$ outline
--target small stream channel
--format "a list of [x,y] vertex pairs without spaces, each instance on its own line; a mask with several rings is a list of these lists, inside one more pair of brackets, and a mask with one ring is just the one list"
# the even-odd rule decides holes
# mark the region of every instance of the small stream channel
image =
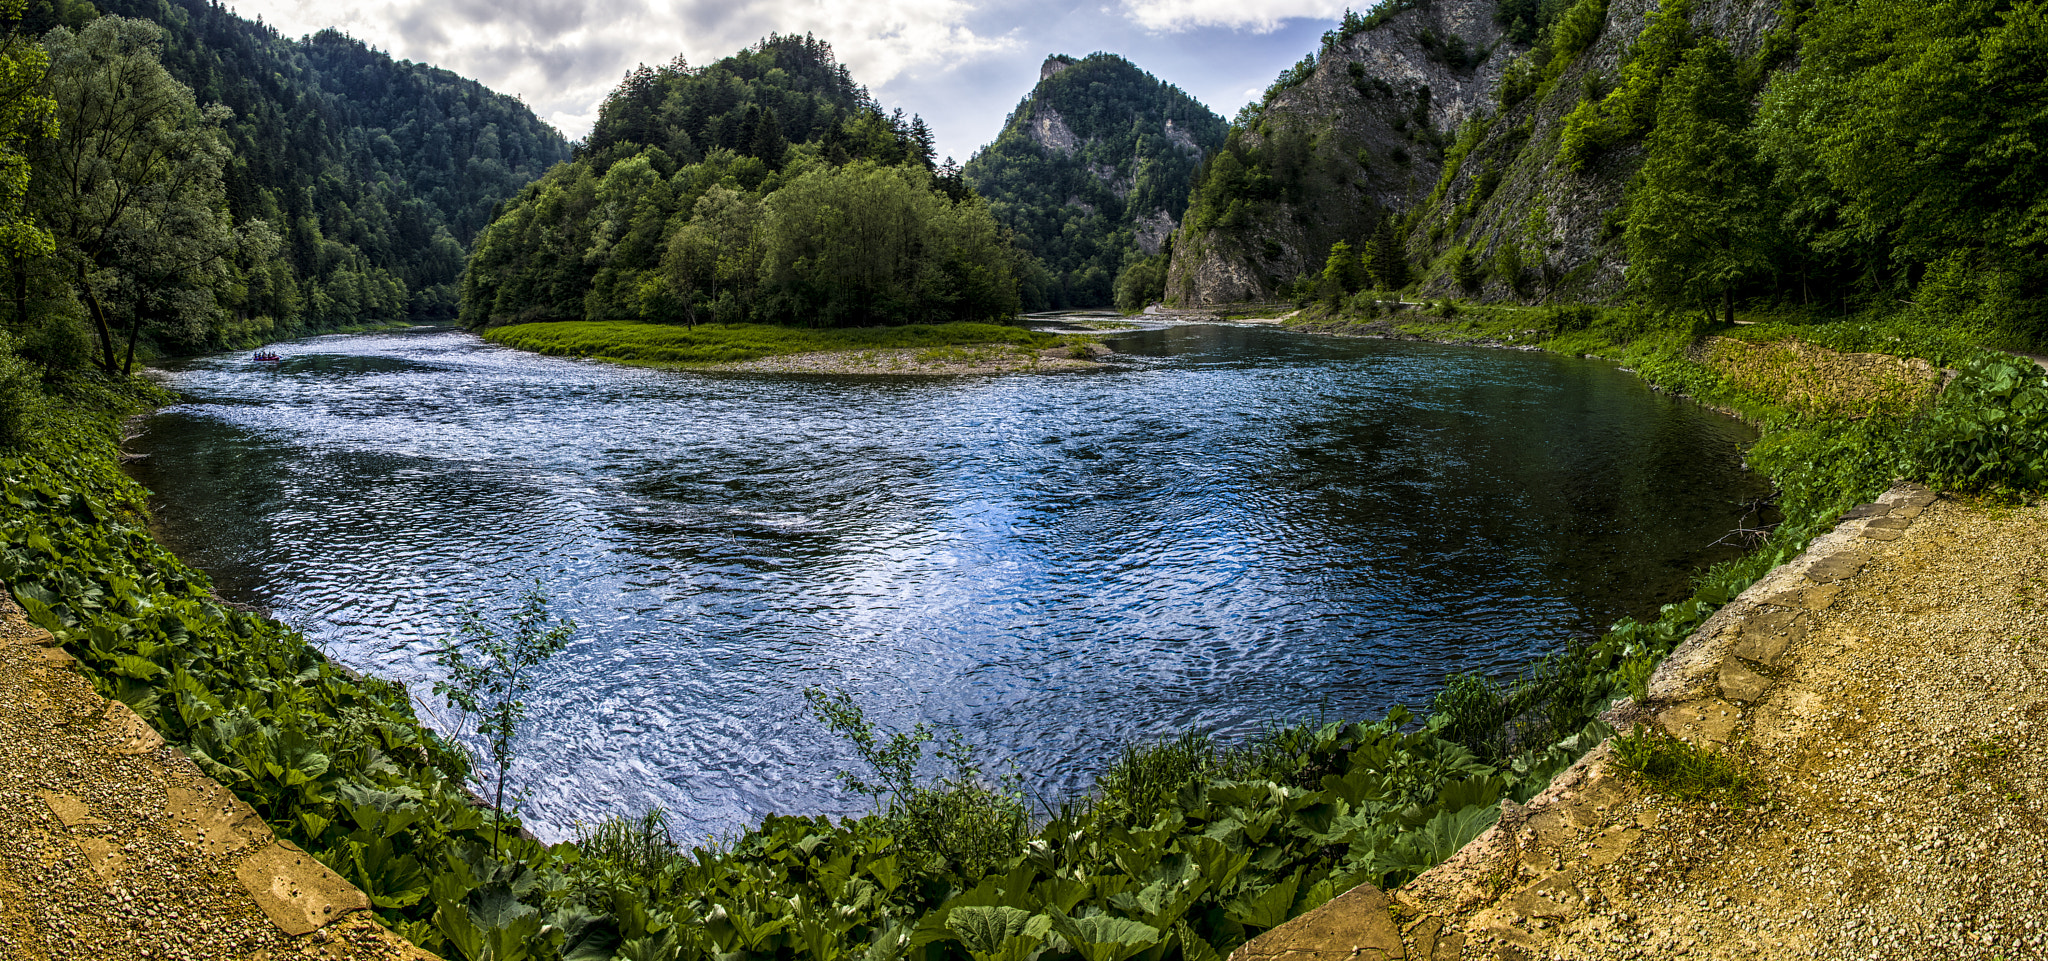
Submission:
[[663,806],[686,836],[733,830],[768,812],[852,812],[833,775],[851,756],[803,712],[807,684],[849,688],[883,725],[950,725],[1041,797],[1083,790],[1120,743],[1196,728],[1235,738],[1276,719],[1377,715],[1393,703],[1423,704],[1450,671],[1509,672],[1563,641],[1678,598],[1767,485],[1741,468],[1747,427],[1650,389],[1609,365],[1542,354],[1320,337],[1246,326],[1189,325],[1120,333],[1101,372],[941,380],[710,375],[650,371],[512,352],[446,328],[331,336],[281,346],[282,364],[222,355],[179,364],[170,383],[190,401],[160,412],[136,445],[166,542],[215,577],[220,592],[302,626],[343,663],[430,690],[433,649],[450,635],[464,602],[505,605],[537,577],[583,630],[547,669],[517,770],[536,829],[553,839],[601,816]]

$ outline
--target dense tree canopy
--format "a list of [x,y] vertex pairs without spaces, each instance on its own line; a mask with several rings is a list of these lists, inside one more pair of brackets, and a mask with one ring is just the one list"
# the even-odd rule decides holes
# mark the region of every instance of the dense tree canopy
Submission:
[[656,146],[677,164],[693,164],[720,149],[778,166],[787,145],[817,142],[821,156],[836,165],[863,158],[886,164],[917,163],[932,169],[931,136],[921,117],[905,122],[900,111],[887,116],[834,55],[829,44],[811,37],[772,35],[757,45],[702,68],[692,68],[681,58],[659,68],[636,67],[607,98],[579,156],[600,164]]
[[1725,43],[1714,39],[1692,49],[1664,86],[1646,160],[1629,197],[1633,216],[1627,229],[1632,281],[1637,290],[1665,304],[1692,306],[1719,301],[1731,322],[1734,296],[1748,281],[1770,274],[1776,253],[1775,205],[1769,172],[1761,163],[1748,127],[1748,98],[1737,78],[1738,63]]
[[1907,4],[1883,0],[1824,0],[1783,28],[1799,45],[1793,69],[1768,72],[1785,49],[1768,43],[1745,63],[1718,40],[1660,38],[1655,22],[1637,46],[1659,39],[1654,58],[1675,64],[1658,82],[1654,123],[1642,125],[1647,154],[1630,190],[1627,229],[1631,287],[1663,303],[1693,305],[1751,299],[1909,309],[1945,324],[1962,324],[2012,346],[2039,344],[2048,333],[2048,305],[2041,294],[2048,266],[2048,14],[2042,3],[1962,0]]
[[[332,31],[293,41],[210,0],[100,0],[28,0],[8,22],[20,36],[40,37],[59,25],[80,33],[100,13],[151,22],[161,31],[153,56],[199,107],[225,107],[210,123],[227,150],[218,177],[231,230],[244,237],[267,228],[282,244],[262,258],[247,257],[211,325],[146,323],[142,334],[168,349],[195,349],[358,324],[452,318],[467,244],[500,202],[568,154],[568,144],[521,103],[443,70],[393,59]],[[64,340],[64,332],[41,330],[67,311],[67,298],[28,260],[13,258],[10,296],[0,297],[12,326],[38,329],[29,339]],[[70,304],[77,319],[89,315],[86,305]]]
[[[227,211],[222,174],[231,157],[218,126],[227,112],[219,106],[202,113],[188,88],[172,79],[156,59],[161,33],[152,23],[103,16],[76,32],[59,26],[44,39],[50,62],[43,90],[58,106],[56,131],[32,144],[34,212],[55,238],[55,256],[32,258],[19,273],[56,274],[43,283],[70,285],[67,292],[84,303],[99,349],[98,365],[107,372],[129,372],[140,332],[147,325],[160,341],[187,347],[206,344],[222,327],[223,308],[247,285],[237,255],[260,258],[275,250],[275,235],[260,221],[238,232]],[[125,350],[116,358],[115,328],[127,327]]]
[[[1063,65],[1018,105],[995,142],[972,157],[962,172],[970,185],[989,200],[999,221],[1016,231],[1019,243],[1043,265],[1045,274],[1032,293],[1032,308],[1110,305],[1115,281],[1122,269],[1152,270],[1142,264],[1184,214],[1205,153],[1221,147],[1227,124],[1192,97],[1113,54],[1097,53],[1081,60],[1058,56],[1047,63]],[[1038,131],[1043,127],[1072,133],[1072,144],[1047,143]],[[1149,286],[1142,276],[1120,287],[1130,297]],[[1149,240],[1139,247],[1149,222]]]
[[932,169],[929,131],[920,120],[884,114],[834,59],[829,46],[808,37],[776,37],[708,67],[671,66],[633,71],[608,99],[580,156],[524,191],[479,238],[463,287],[462,322],[472,328],[531,321],[633,319],[680,323],[749,321],[824,326],[1009,318],[1018,308],[1015,254],[984,203],[949,169]]

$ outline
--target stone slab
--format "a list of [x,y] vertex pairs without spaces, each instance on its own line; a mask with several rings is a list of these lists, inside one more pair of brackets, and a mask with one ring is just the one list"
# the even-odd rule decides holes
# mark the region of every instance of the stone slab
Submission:
[[1834,598],[1842,589],[1840,583],[1820,584],[1808,583],[1761,598],[1760,603],[1774,606],[1817,611],[1824,610],[1832,604]]
[[1584,903],[1584,896],[1565,874],[1554,874],[1524,887],[1511,895],[1508,901],[1509,909],[1521,917],[1560,920],[1570,917]]
[[254,854],[236,869],[236,877],[268,918],[284,933],[295,936],[310,933],[353,912],[369,909],[371,903],[362,892],[304,851],[286,841],[277,841]]
[[1715,697],[1670,706],[1657,714],[1657,721],[1668,733],[1692,743],[1717,745],[1725,744],[1740,720],[1740,710],[1734,705]]
[[1864,537],[1881,541],[1892,541],[1900,539],[1903,535],[1903,530],[1885,529],[1870,529],[1864,531],[1862,535]]
[[101,823],[91,816],[89,805],[83,799],[67,794],[45,790],[37,792],[53,814],[68,829],[74,828],[84,825]]
[[1871,555],[1861,551],[1843,551],[1817,561],[1804,572],[1808,579],[1818,583],[1831,583],[1849,578],[1861,569],[1870,559]]
[[127,856],[111,841],[105,838],[93,837],[78,840],[78,846],[85,856],[88,866],[108,885],[115,883],[127,866]]
[[37,659],[42,663],[48,666],[63,669],[78,670],[79,666],[75,658],[61,647],[53,646],[43,646],[38,649]]
[[1913,519],[1905,517],[1889,516],[1870,520],[1865,527],[1865,533],[1874,530],[1902,530],[1910,526]]
[[1849,521],[1875,517],[1882,517],[1889,513],[1891,509],[1889,505],[1874,502],[1858,505],[1851,508],[1841,516],[1840,521]]
[[1806,622],[1799,611],[1782,611],[1759,615],[1744,623],[1739,640],[1733,649],[1734,656],[1768,666],[1780,666],[1789,647],[1803,639],[1806,632]]
[[139,755],[153,750],[164,745],[162,737],[126,704],[119,701],[110,701],[99,732],[112,741],[112,748],[115,753],[125,755]]
[[1311,911],[1244,944],[1230,955],[1229,961],[1385,961],[1408,958],[1399,927],[1393,921],[1390,898],[1371,884],[1363,884]]
[[178,835],[210,855],[223,856],[266,844],[273,839],[272,829],[244,802],[212,779],[195,779],[185,784],[173,784],[167,790],[166,809],[172,828]]
[[1724,696],[1731,701],[1746,704],[1756,702],[1771,685],[1771,679],[1752,670],[1732,658],[1721,665],[1720,685]]

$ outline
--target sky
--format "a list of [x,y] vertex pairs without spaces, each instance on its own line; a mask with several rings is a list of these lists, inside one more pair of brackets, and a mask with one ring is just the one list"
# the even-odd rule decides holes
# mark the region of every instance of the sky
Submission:
[[885,107],[921,115],[934,127],[939,154],[963,161],[998,134],[1007,115],[1036,83],[1038,67],[1051,54],[1115,53],[1192,95],[1228,120],[1278,75],[1313,49],[1344,12],[1342,0],[646,0],[230,0],[234,10],[297,37],[333,26],[398,58],[438,65],[520,98],[572,140],[586,136],[606,93],[636,64],[662,65],[681,53],[691,64],[707,64],[773,33],[811,33],[832,44],[840,59]]

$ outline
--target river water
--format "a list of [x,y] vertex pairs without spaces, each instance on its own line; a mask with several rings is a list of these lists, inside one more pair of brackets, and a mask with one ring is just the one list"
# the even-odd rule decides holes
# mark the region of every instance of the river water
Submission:
[[165,541],[212,575],[221,593],[301,626],[342,663],[431,691],[433,650],[451,634],[465,602],[502,608],[537,578],[581,628],[571,647],[545,667],[516,770],[532,824],[551,839],[602,816],[661,806],[689,837],[732,830],[768,812],[853,812],[833,776],[852,756],[804,712],[806,686],[845,688],[889,728],[925,721],[960,731],[999,772],[1014,769],[1041,798],[1084,789],[1118,744],[1195,728],[1237,738],[1272,720],[1380,715],[1391,703],[1424,704],[1448,672],[1509,672],[1566,640],[1674,600],[1766,486],[1742,470],[1745,426],[1648,389],[1611,365],[1541,354],[1306,336],[1266,328],[1192,325],[1126,333],[1101,372],[940,380],[744,376],[658,372],[513,352],[445,328],[323,337],[282,346],[283,363],[258,366],[239,354],[184,362],[171,379],[189,401],[158,413],[137,446]]

